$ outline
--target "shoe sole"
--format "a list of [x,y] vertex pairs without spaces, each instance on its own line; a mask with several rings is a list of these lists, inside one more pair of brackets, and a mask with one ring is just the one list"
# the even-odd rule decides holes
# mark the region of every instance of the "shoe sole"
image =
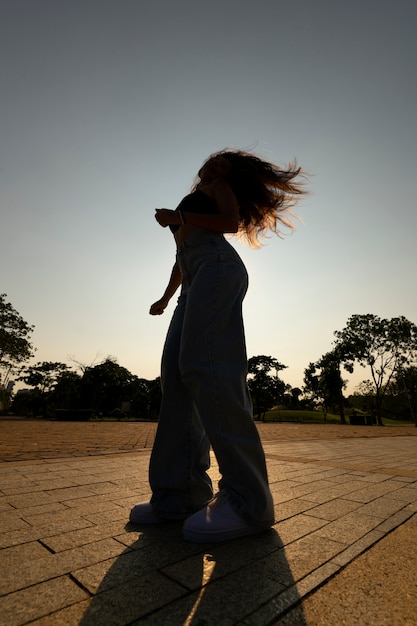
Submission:
[[155,513],[153,514],[149,513],[140,517],[136,517],[132,514],[129,518],[129,522],[136,525],[154,525],[178,522],[183,522],[185,518],[165,518],[161,517]]

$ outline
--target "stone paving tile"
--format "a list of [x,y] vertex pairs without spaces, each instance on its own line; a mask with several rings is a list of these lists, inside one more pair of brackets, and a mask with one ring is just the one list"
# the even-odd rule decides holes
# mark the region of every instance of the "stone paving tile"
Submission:
[[354,495],[363,489],[363,482],[356,480],[351,480],[347,482],[334,484],[325,488],[312,492],[304,494],[304,499],[319,504],[323,504],[341,497],[347,498],[350,494],[352,496],[351,500],[355,500]]
[[4,512],[11,512],[14,510],[13,508],[8,502],[6,498],[2,499],[0,499],[0,515]]
[[316,535],[336,541],[345,545],[349,545],[355,542],[372,530],[379,524],[379,519],[368,515],[361,514],[358,510],[348,514],[330,523],[316,531]]
[[117,506],[108,494],[90,494],[88,496],[69,500],[63,499],[62,502],[67,505],[67,509],[71,509],[73,513],[77,510],[83,513],[88,513],[115,508],[117,508]]
[[394,479],[383,482],[385,483],[374,484],[362,489],[356,490],[353,492],[344,496],[347,499],[351,499],[357,502],[367,503],[380,497],[395,491],[403,487],[403,484],[399,481]]
[[414,512],[410,506],[403,509],[385,520],[375,528],[375,530],[386,533],[388,533],[406,521],[412,516]]
[[275,622],[276,617],[298,603],[301,597],[298,590],[297,586],[295,585],[276,595],[268,602],[263,604],[249,616],[242,620],[242,624],[245,626],[262,626]]
[[173,601],[178,598],[188,595],[182,586],[167,578],[158,572],[154,571],[142,576],[138,576],[126,581],[121,585],[99,593],[90,603],[85,613],[79,622],[78,626],[85,626],[115,624],[133,624],[135,620],[155,611],[166,604],[171,608]]
[[364,483],[381,483],[391,479],[390,475],[375,473],[368,473],[360,472],[362,473],[347,473],[346,476],[347,478],[352,477],[352,474],[358,479]]
[[337,519],[354,510],[360,508],[360,504],[352,501],[348,501],[341,498],[335,498],[323,504],[312,507],[310,502],[310,507],[307,514],[330,521]]
[[94,594],[101,593],[118,586],[124,585],[133,578],[135,578],[146,575],[171,563],[174,558],[169,549],[165,549],[163,555],[157,548],[155,551],[143,550],[126,550],[116,558],[103,560],[79,569],[75,569],[72,574],[74,578],[85,588]]
[[21,507],[19,509],[19,514],[22,518],[30,523],[32,519],[35,519],[39,516],[49,515],[58,512],[63,512],[69,509],[63,504],[59,502],[55,502],[44,504],[37,505],[31,500],[27,500],[27,506]]
[[21,528],[23,529],[28,527],[28,524],[17,516],[14,508],[10,511],[2,512],[0,514],[0,526],[1,532],[5,532],[14,530],[17,528]]
[[407,486],[409,487],[404,487],[395,491],[393,494],[387,494],[388,499],[392,495],[394,499],[401,500],[408,503],[417,502],[417,482],[412,485]]
[[297,514],[305,512],[316,507],[315,504],[302,499],[297,499],[295,500],[288,501],[281,503],[275,503],[274,511],[275,513],[275,521],[278,522],[283,521],[292,517]]
[[33,502],[36,498],[36,505],[45,504],[49,504],[55,501],[43,491],[41,491],[35,495],[34,498],[30,498],[30,493],[20,494],[16,495],[14,494],[10,494],[6,496],[9,504],[16,510],[28,504],[28,502]]
[[348,547],[333,557],[330,562],[343,567],[364,551],[378,541],[384,536],[384,533],[377,530],[372,530],[358,540],[353,543]]
[[[133,492],[137,493],[137,486],[135,489],[133,485],[127,490],[123,484],[119,485],[118,486],[117,481],[111,482],[102,482],[89,485],[92,492],[97,495],[105,495],[109,497],[113,494],[117,495],[119,498],[121,494],[127,492]],[[141,490],[148,487],[147,481],[143,481],[140,488]]]
[[[212,626],[243,623],[244,618],[254,612],[260,605],[270,601],[279,593],[294,583],[284,555],[284,550],[276,550],[266,558],[245,564],[227,574],[220,563],[209,552],[203,560],[200,555],[200,561],[195,569],[194,578],[189,584],[195,591],[190,595],[168,607],[164,607],[154,614],[146,618],[146,624],[207,624]],[[182,571],[178,568],[179,576]]]
[[77,484],[67,480],[63,479],[54,479],[45,481],[45,483],[32,483],[28,481],[26,485],[17,487],[5,488],[3,490],[4,495],[17,495],[36,494],[45,491],[45,484],[46,482],[48,489],[57,489],[69,487],[76,487]]
[[196,544],[196,553],[171,565],[164,567],[161,571],[178,582],[191,591],[246,567],[254,568],[263,563],[264,559],[271,559],[275,563],[279,562],[276,568],[282,567],[284,562],[283,553],[283,543],[275,528],[255,537],[243,538],[227,544],[219,545],[208,544],[204,551]]
[[[40,514],[35,516],[27,515],[25,519],[28,525],[39,528],[50,527],[56,524],[65,524],[72,521],[76,524],[80,517],[79,512],[73,513],[71,509],[67,507],[65,510],[60,511],[52,513],[48,513]],[[20,514],[16,511],[15,516]]]
[[[91,491],[89,491],[83,487],[70,487],[67,489],[58,489],[50,492],[42,491],[36,494],[36,505],[45,504],[50,504],[54,502],[57,502],[72,498],[76,499],[93,495]],[[11,505],[17,509],[25,507],[28,502],[28,494],[15,495],[11,494],[8,498]]]
[[96,495],[88,487],[82,486],[78,486],[74,487],[71,487],[59,489],[47,490],[45,492],[50,498],[56,501],[61,501],[63,502],[71,500],[77,500],[80,498],[87,498]]
[[0,555],[1,559],[0,564],[1,568],[10,568],[21,565],[23,563],[29,563],[34,560],[46,557],[50,554],[48,550],[37,541],[33,541],[27,543],[2,549]]
[[[70,606],[69,606],[54,612],[42,615],[40,618],[30,622],[30,626],[78,626],[87,612],[92,601],[91,597],[87,600],[76,602]],[[102,624],[98,624],[91,620],[89,626],[105,626]],[[20,622],[17,626],[22,626],[23,622]],[[30,600],[25,604],[30,605]]]
[[[322,584],[340,570],[340,567],[331,563],[326,563],[297,583],[297,585],[293,585],[281,593],[279,593],[270,601],[264,604],[241,622],[243,626],[265,626],[265,624],[279,623],[276,620],[278,616],[285,612],[300,601],[300,599]],[[294,621],[290,626],[305,626],[305,621],[300,621],[297,625]]]
[[344,545],[339,539],[336,541],[320,536],[316,532],[301,538],[285,547],[285,553],[294,581],[300,580],[325,563],[331,560],[344,549]]
[[404,500],[399,500],[393,499],[397,492],[390,494],[392,498],[384,497],[378,498],[362,506],[357,510],[362,514],[385,519],[404,508],[405,504]]
[[27,563],[20,563],[13,567],[0,567],[0,595],[4,595],[59,576],[70,573],[73,569],[82,567],[93,562],[98,562],[109,557],[119,555],[123,552],[123,546],[118,542],[113,539],[103,539],[87,546],[78,547],[58,554],[51,554],[45,557],[37,559],[31,562],[29,568]]
[[322,503],[350,493],[358,491],[363,488],[363,483],[353,480],[348,483],[338,484],[331,483],[328,481],[319,481],[295,486],[292,484],[285,483],[277,486],[272,482],[271,489],[276,503],[284,502],[288,500],[292,500],[300,497],[311,502]]
[[406,483],[415,483],[417,489],[417,482],[414,478],[402,476],[396,476],[396,480]]
[[126,525],[124,520],[108,524],[91,525],[85,528],[80,529],[49,537],[43,538],[42,542],[49,548],[51,552],[59,552],[94,542],[100,539],[115,537],[124,531]]
[[96,563],[72,571],[73,578],[79,582],[82,587],[87,589],[92,595],[121,584],[135,576],[147,573],[153,571],[154,567],[149,564],[147,565],[133,552],[124,552],[119,556],[109,559],[103,559]]
[[106,510],[100,510],[98,514],[95,510],[94,514],[93,511],[83,515],[86,520],[90,521],[95,524],[100,523],[106,523],[115,522],[119,520],[123,520],[126,521],[128,514],[125,508],[119,506],[115,506],[114,508],[107,507]]
[[84,599],[89,595],[66,576],[62,576],[29,588],[18,591],[0,599],[0,623],[9,626],[19,626],[26,623]]
[[42,527],[31,527],[27,523],[23,529],[16,529],[16,523],[14,529],[8,532],[0,533],[0,549],[6,548],[10,546],[18,545],[61,534],[88,527],[93,527],[92,523],[79,517],[72,519],[57,520],[55,515],[53,518],[53,524]]
[[320,519],[307,514],[298,514],[285,521],[277,523],[274,527],[279,534],[284,544],[287,544],[313,532],[319,528],[328,524],[327,520]]

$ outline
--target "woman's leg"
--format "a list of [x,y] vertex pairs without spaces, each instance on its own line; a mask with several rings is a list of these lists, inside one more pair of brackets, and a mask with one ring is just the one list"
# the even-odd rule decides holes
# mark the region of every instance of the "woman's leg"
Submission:
[[212,496],[211,481],[207,473],[210,464],[209,457],[209,442],[191,396],[182,382],[178,365],[178,360],[184,315],[186,308],[186,295],[181,295],[169,328],[163,352],[161,373],[162,399],[158,427],[150,461],[149,474],[150,485],[153,493],[151,502],[156,512],[165,518],[182,519],[205,505]]
[[[244,518],[261,527],[268,527],[273,521],[273,503],[268,481],[264,454],[258,433],[252,417],[252,406],[246,383],[247,359],[242,314],[242,303],[247,287],[247,276],[245,268],[236,253],[226,241],[215,238],[217,252],[209,255],[203,247],[193,253],[196,258],[199,254],[205,258],[194,276],[188,293],[181,340],[180,367],[183,381],[198,408],[202,422],[216,455],[222,477],[220,488],[225,490],[232,505]],[[193,256],[189,255],[190,266],[194,264]]]

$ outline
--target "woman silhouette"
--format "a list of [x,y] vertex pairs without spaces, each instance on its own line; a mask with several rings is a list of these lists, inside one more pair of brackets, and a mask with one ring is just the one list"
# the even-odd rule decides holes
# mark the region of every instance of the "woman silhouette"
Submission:
[[[273,499],[269,487],[264,453],[252,413],[252,405],[246,384],[247,360],[242,313],[242,303],[248,287],[247,272],[235,249],[225,240],[224,233],[233,233],[245,237],[252,246],[259,246],[259,237],[271,231],[279,234],[282,224],[292,230],[291,207],[304,190],[298,179],[302,169],[292,164],[285,170],[252,154],[240,151],[226,150],[210,156],[201,168],[191,193],[182,200],[176,210],[157,209],[155,217],[160,226],[172,229],[177,245],[176,259],[165,293],[150,309],[150,315],[161,315],[181,284],[181,291],[164,346],[161,371],[162,399],[159,421],[149,467],[149,477],[152,494],[151,501],[134,506],[129,516],[132,523],[149,524],[184,519],[183,536],[188,541],[221,541],[263,531],[274,523]],[[213,497],[212,483],[208,475],[210,444],[215,454],[221,475],[218,494]]]

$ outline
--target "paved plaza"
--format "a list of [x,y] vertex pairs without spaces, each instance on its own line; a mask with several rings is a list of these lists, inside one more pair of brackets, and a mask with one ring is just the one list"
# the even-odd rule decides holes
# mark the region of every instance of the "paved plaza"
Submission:
[[[263,534],[216,545],[187,543],[182,539],[180,522],[140,529],[126,522],[131,506],[150,497],[147,472],[156,423],[81,423],[0,419],[0,624],[6,626],[41,626],[174,625],[210,626],[237,625],[336,626],[346,624],[401,626],[417,624],[417,589],[414,572],[417,555],[417,428],[396,427],[278,424],[258,424],[265,450],[275,506],[276,524]],[[216,481],[219,475],[214,457],[210,476]]]

